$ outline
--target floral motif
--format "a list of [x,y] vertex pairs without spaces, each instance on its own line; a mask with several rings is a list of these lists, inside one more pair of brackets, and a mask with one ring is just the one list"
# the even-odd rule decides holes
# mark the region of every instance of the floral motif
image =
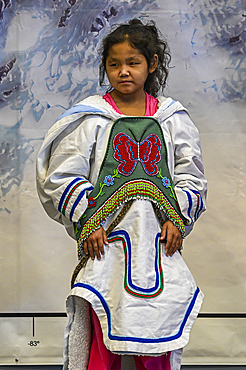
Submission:
[[99,193],[93,198],[96,202],[96,200],[99,196],[103,196],[105,193],[103,191],[103,187],[105,186],[109,186],[114,185],[114,178],[120,178],[120,176],[117,169],[115,170],[114,168],[113,173],[113,175],[111,175],[105,176],[103,184],[101,181],[99,186],[100,188]]
[[162,182],[163,186],[166,186],[164,187],[169,188],[170,184],[171,185],[170,181],[167,177],[163,177],[165,178],[162,178]]
[[92,197],[91,196],[88,200],[88,208],[91,208],[96,206],[96,199],[95,199]]
[[170,197],[172,197],[177,203],[177,199],[174,191],[174,187],[171,183],[170,179],[166,178],[168,177],[163,177],[161,173],[161,169],[160,169],[157,175],[157,177],[161,179],[163,186],[165,186],[165,187],[170,189],[171,192]]
[[106,184],[108,186],[114,185],[114,178],[110,175],[106,176],[105,175],[104,184]]

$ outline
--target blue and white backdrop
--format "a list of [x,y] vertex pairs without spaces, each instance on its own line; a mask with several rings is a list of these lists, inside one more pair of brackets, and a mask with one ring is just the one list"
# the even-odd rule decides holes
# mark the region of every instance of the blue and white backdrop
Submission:
[[192,331],[190,344],[185,349],[183,363],[246,364],[246,244],[245,217],[246,201],[246,134],[245,115],[246,85],[245,31],[246,15],[246,0],[89,0],[0,0],[0,223],[0,262],[1,266],[0,321],[0,365],[17,363],[22,364],[62,363],[63,330],[66,322],[64,301],[69,291],[70,276],[76,263],[76,244],[66,234],[62,227],[47,217],[38,201],[35,188],[35,159],[46,132],[63,112],[88,95],[103,92],[98,86],[97,68],[98,64],[97,45],[112,25],[136,17],[155,20],[169,42],[172,55],[172,64],[166,94],[181,102],[189,109],[192,119],[200,130],[206,174],[209,182],[208,209],[185,242],[183,256],[205,294],[205,299],[202,310],[203,316],[197,320]]

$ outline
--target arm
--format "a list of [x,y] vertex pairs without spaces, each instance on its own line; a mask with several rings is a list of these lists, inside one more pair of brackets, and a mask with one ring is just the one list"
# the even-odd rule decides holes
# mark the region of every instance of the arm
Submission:
[[201,150],[199,133],[187,114],[181,112],[176,115],[178,130],[173,130],[174,154],[175,161],[174,174],[174,180],[175,190],[182,213],[187,220],[186,231],[186,235],[191,231],[195,222],[206,209],[207,182],[204,173],[204,167],[203,167]]
[[87,116],[71,123],[70,126],[62,127],[65,118],[59,123],[53,126],[46,136],[37,159],[37,190],[42,204],[49,216],[58,222],[63,223],[71,236],[74,237],[73,226],[73,222],[77,222],[87,207],[88,201],[88,194],[93,188],[100,166],[100,161],[102,157],[103,143],[99,144],[100,154],[95,154],[96,141],[99,137],[105,137],[105,130],[99,126],[105,125],[105,119],[98,116]]
[[[176,194],[181,211],[187,221],[186,230],[186,236],[192,230],[194,223],[205,209],[205,204],[207,188],[207,183],[204,174],[200,144],[199,132],[185,112],[177,112],[166,123],[169,130],[170,145],[168,145],[170,162],[172,164],[170,170],[173,174],[173,178]],[[167,239],[165,249],[167,255],[171,255],[182,246],[182,238],[180,233],[175,226],[170,224],[168,220],[163,226],[161,234],[161,240]]]

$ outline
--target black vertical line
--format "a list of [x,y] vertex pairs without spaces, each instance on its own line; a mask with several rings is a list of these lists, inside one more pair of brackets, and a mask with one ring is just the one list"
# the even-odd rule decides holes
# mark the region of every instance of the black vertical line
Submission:
[[33,337],[35,337],[35,317],[33,316],[32,324],[33,326]]

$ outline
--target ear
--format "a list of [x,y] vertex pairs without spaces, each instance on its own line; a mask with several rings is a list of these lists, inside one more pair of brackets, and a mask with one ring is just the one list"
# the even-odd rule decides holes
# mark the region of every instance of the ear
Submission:
[[158,56],[157,54],[153,54],[155,55],[153,56],[151,64],[149,68],[149,73],[153,73],[156,69],[158,65]]

